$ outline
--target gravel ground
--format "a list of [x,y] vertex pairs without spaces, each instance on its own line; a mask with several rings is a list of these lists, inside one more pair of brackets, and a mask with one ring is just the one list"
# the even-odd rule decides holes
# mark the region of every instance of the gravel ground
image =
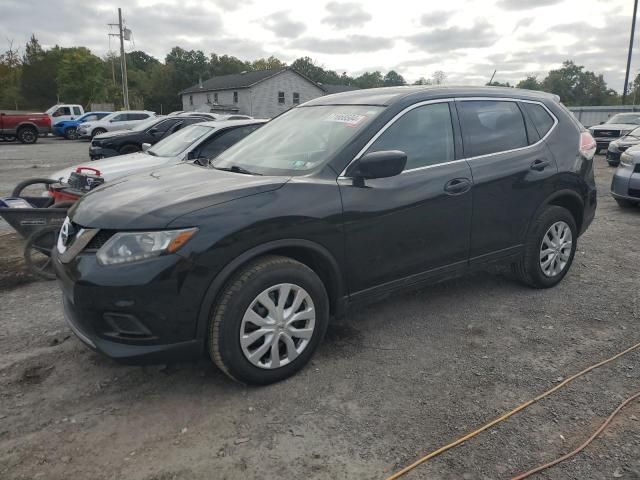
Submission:
[[[205,359],[198,363],[152,367],[123,367],[86,349],[65,327],[55,282],[34,283],[0,292],[0,473],[1,479],[261,479],[308,478],[331,479],[382,478],[431,450],[449,442],[553,386],[563,378],[640,341],[640,307],[638,298],[640,251],[639,241],[640,209],[620,210],[607,193],[612,171],[599,156],[597,174],[600,191],[596,221],[580,240],[572,271],[558,287],[543,291],[527,289],[502,272],[480,273],[393,298],[361,310],[332,325],[312,364],[290,380],[263,388],[244,387],[231,382]],[[417,468],[405,478],[454,479],[505,479],[569,451],[584,441],[622,400],[640,389],[640,351],[636,351],[575,381],[564,389],[487,432]],[[538,476],[542,479],[640,479],[640,401],[627,407],[598,440],[578,456]],[[0,191],[7,192],[15,181],[32,172],[20,164],[39,163],[38,174],[86,158],[86,144],[46,140],[34,146],[0,145]],[[47,160],[38,163],[18,159],[40,154]]]

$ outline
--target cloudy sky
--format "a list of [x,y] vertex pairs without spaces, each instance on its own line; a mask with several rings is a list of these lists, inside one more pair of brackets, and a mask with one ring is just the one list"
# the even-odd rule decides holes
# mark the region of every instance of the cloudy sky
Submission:
[[[449,0],[445,1],[299,0],[131,0],[127,1],[99,0],[3,0],[0,21],[0,42],[7,38],[21,46],[33,32],[45,46],[87,46],[101,56],[109,50],[108,23],[116,21],[118,4],[123,7],[126,23],[133,32],[133,40],[126,48],[143,50],[161,59],[175,44],[187,49],[201,49],[206,53],[231,54],[248,60],[273,55],[288,63],[301,56],[310,56],[324,67],[356,75],[365,71],[395,69],[410,82],[439,70],[447,73],[447,84],[484,84],[497,68],[496,80],[515,82],[529,74],[541,75],[569,57],[604,76],[611,87],[620,91],[623,83],[633,0]],[[631,72],[640,70],[640,44],[636,53]]]

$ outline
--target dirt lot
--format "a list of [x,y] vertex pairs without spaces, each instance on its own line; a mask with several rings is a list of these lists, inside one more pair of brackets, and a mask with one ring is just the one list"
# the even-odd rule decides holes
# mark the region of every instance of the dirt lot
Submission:
[[[0,291],[0,479],[181,479],[312,478],[329,479],[382,478],[425,453],[452,440],[543,391],[576,371],[640,341],[639,258],[640,209],[623,211],[607,196],[611,172],[601,157],[597,159],[600,202],[595,223],[580,240],[572,271],[559,287],[545,291],[529,290],[502,273],[482,273],[397,297],[362,310],[333,325],[312,364],[290,380],[264,388],[247,388],[231,382],[205,359],[199,363],[141,368],[120,366],[86,349],[65,327],[55,282],[40,282]],[[640,350],[590,374],[496,428],[419,467],[405,478],[454,479],[505,479],[577,447],[622,400],[640,389]],[[640,401],[626,408],[599,440],[574,459],[541,474],[538,478],[569,479],[640,478]],[[45,165],[37,173],[86,158],[86,145],[48,141],[29,147],[0,145],[0,191],[6,192],[30,163]],[[20,161],[41,154],[42,162]]]

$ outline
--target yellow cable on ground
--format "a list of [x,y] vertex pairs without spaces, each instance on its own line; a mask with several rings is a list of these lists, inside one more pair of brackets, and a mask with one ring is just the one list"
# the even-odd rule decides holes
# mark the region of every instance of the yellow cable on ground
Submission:
[[414,469],[418,466],[439,455],[459,445],[485,431],[555,392],[581,376],[591,371],[615,360],[640,347],[640,342],[623,351],[605,360],[595,364],[569,377],[557,385],[536,397],[528,401],[470,433],[426,455],[399,471],[388,477],[386,480],[395,480]]

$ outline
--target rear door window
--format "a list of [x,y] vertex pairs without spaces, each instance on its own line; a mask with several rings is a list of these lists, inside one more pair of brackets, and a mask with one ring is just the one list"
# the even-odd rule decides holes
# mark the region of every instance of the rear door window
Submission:
[[405,114],[380,135],[366,152],[369,153],[378,151],[397,150],[404,152],[407,156],[406,170],[428,166],[454,160],[454,138],[449,103],[438,103],[421,106],[413,109]]
[[536,129],[541,137],[544,137],[554,125],[554,120],[545,108],[538,104],[523,102],[521,104],[533,122]]
[[465,152],[466,157],[471,157],[501,152],[528,146],[528,142],[524,119],[520,110],[514,101],[472,100],[459,102]]
[[76,106],[73,107],[74,115],[81,115],[82,113],[80,107]]

